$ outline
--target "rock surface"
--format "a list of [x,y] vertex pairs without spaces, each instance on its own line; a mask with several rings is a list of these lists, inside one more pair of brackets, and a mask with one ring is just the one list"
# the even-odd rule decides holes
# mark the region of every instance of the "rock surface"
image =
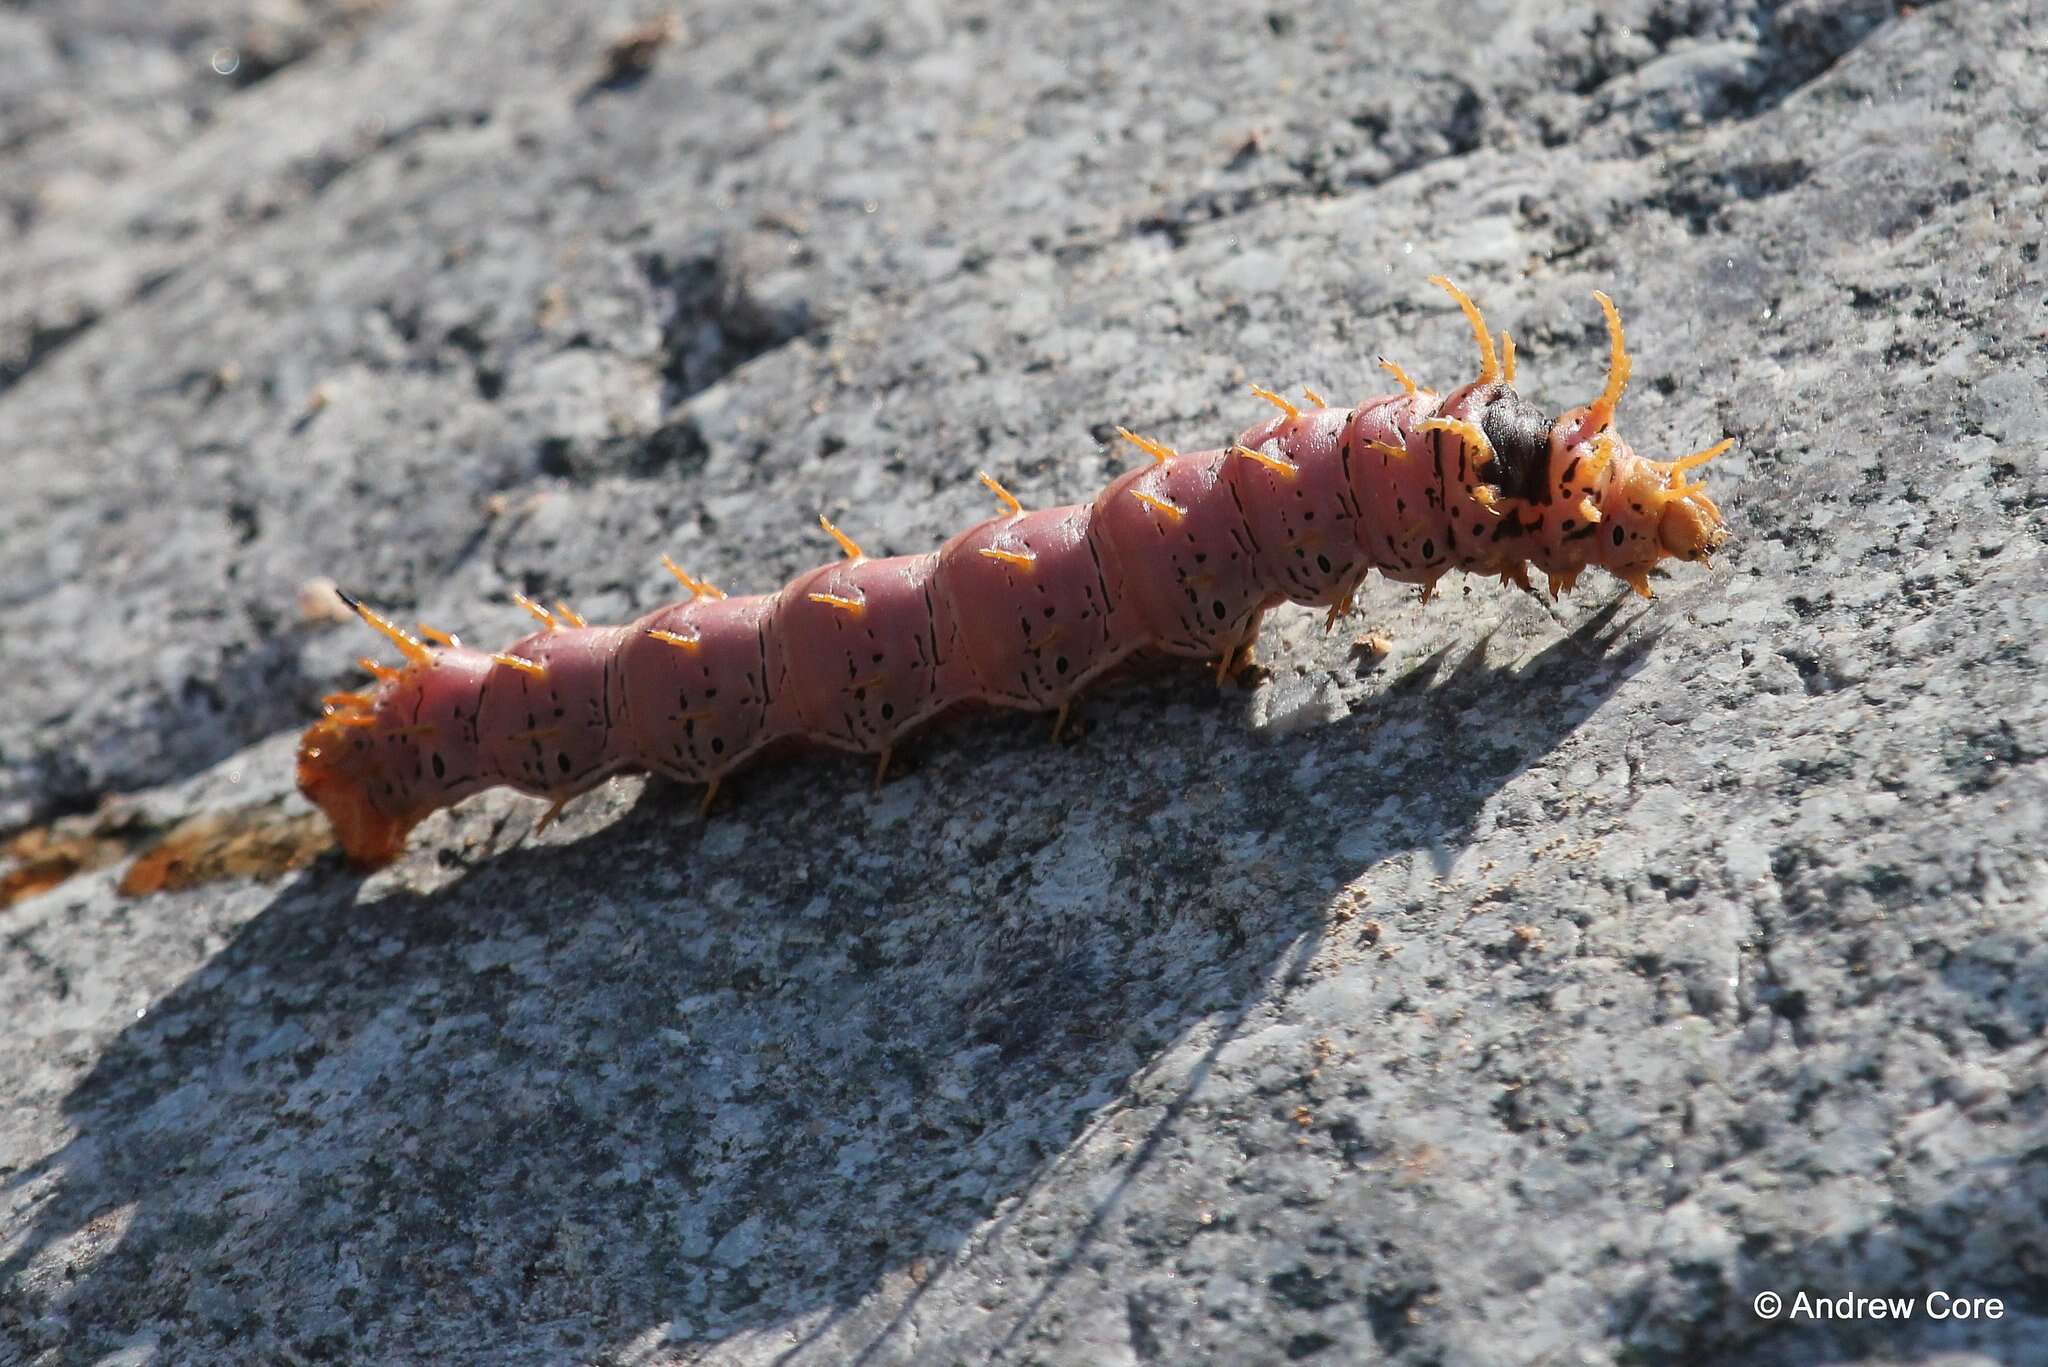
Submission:
[[[1595,392],[1604,358],[1594,287],[1622,303],[1637,359],[1622,425],[1647,452],[1740,438],[1712,475],[1738,540],[1643,607],[1588,584],[1556,606],[1479,584],[1435,602],[1375,584],[1353,632],[1280,613],[1254,692],[1169,672],[1098,696],[1077,745],[1046,746],[1038,719],[994,717],[926,739],[878,797],[855,762],[821,756],[759,770],[702,826],[687,799],[622,781],[531,836],[532,802],[498,792],[429,821],[394,868],[361,880],[328,856],[275,882],[232,875],[127,899],[118,860],[0,907],[0,1361],[1321,1362],[2017,1362],[2048,1334],[2048,767],[2045,431],[2048,427],[2048,10],[2014,4],[1724,3],[1205,6],[804,3],[695,6],[644,72],[610,67],[606,48],[648,15],[625,5],[101,1],[0,12],[1,831],[62,818],[149,831],[227,811],[292,817],[290,737],[370,642],[293,605],[314,576],[483,640],[522,630],[510,587],[616,619],[668,597],[659,550],[734,589],[763,590],[830,552],[809,519],[822,508],[881,554],[923,549],[984,510],[982,464],[1035,504],[1084,498],[1125,462],[1110,425],[1208,446],[1254,419],[1247,381],[1377,393],[1376,353],[1442,386],[1470,372],[1469,336],[1424,276],[1451,273],[1518,337],[1527,387],[1553,408]],[[1760,1319],[1762,1291],[1917,1298],[1907,1321]],[[2003,1299],[1999,1319],[1936,1318],[1932,1293]],[[1394,643],[1377,665],[1348,649],[1367,627]]]

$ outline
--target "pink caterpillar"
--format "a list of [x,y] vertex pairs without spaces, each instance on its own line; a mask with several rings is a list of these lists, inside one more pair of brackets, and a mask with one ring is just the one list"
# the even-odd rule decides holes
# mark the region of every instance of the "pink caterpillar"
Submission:
[[1383,360],[1403,392],[1337,410],[1306,389],[1306,410],[1267,390],[1253,391],[1280,411],[1223,450],[1183,453],[1118,429],[1153,460],[1113,481],[1092,503],[1029,511],[986,473],[981,475],[1004,509],[924,555],[873,559],[821,517],[847,558],[803,574],[775,594],[732,598],[663,561],[692,594],[627,626],[596,627],[520,599],[545,625],[500,653],[472,650],[427,627],[428,645],[350,599],[350,606],[405,654],[399,670],[364,661],[378,681],[368,692],[334,694],[299,746],[299,787],[328,814],[348,856],[365,867],[389,862],[424,815],[501,783],[562,804],[619,771],[651,770],[706,787],[706,809],[723,777],[770,748],[804,742],[878,756],[877,783],[895,746],[916,728],[965,703],[1065,713],[1088,684],[1141,650],[1217,660],[1219,681],[1247,659],[1265,611],[1283,601],[1328,607],[1334,624],[1371,570],[1430,589],[1453,568],[1528,587],[1527,566],[1546,572],[1553,596],[1598,565],[1650,597],[1647,575],[1665,556],[1700,562],[1728,538],[1717,506],[1684,472],[1723,452],[1732,440],[1666,464],[1638,457],[1611,427],[1631,369],[1616,308],[1600,293],[1612,350],[1606,388],[1593,402],[1551,420],[1515,391],[1512,338],[1495,343],[1476,306],[1448,280],[1434,277],[1467,315],[1481,354],[1480,376],[1441,399]]

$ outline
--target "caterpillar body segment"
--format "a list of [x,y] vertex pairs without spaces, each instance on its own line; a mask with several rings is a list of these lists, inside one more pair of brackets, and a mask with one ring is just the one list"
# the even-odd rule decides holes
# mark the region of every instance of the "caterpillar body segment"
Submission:
[[[1133,651],[1141,631],[1128,596],[1112,588],[1111,577],[1121,582],[1120,565],[1104,547],[1098,522],[1086,505],[1030,511],[981,523],[955,536],[942,547],[933,595],[942,662],[941,672],[953,698],[1028,710],[1055,710]],[[989,558],[979,552],[995,547],[1031,556],[1029,566]]]
[[[628,629],[611,677],[626,732],[620,748],[636,748],[641,765],[686,783],[701,782],[758,754],[791,719],[790,707],[782,688],[781,635],[772,629],[773,597],[701,597],[655,610]],[[696,642],[695,649],[680,649],[651,633],[658,629]]]
[[1328,609],[1332,625],[1372,571],[1430,589],[1454,568],[1527,587],[1532,567],[1559,593],[1589,568],[1604,568],[1647,597],[1649,573],[1662,559],[1703,560],[1728,537],[1718,509],[1692,474],[1730,442],[1666,463],[1639,457],[1612,427],[1630,367],[1618,315],[1602,295],[1610,333],[1609,381],[1596,400],[1552,419],[1514,389],[1512,341],[1494,342],[1475,304],[1442,280],[1466,314],[1480,355],[1480,377],[1440,396],[1383,359],[1402,391],[1341,409],[1304,390],[1308,406],[1256,389],[1276,411],[1221,450],[1184,452],[1119,429],[1147,457],[1086,504],[1029,510],[984,472],[1001,509],[925,554],[874,559],[830,520],[819,520],[845,553],[771,594],[730,597],[662,558],[691,595],[624,626],[590,627],[569,608],[526,603],[541,628],[497,653],[465,647],[440,631],[419,640],[351,598],[348,604],[406,657],[399,670],[367,662],[376,682],[362,692],[333,694],[299,745],[299,786],[329,814],[346,854],[366,867],[395,859],[411,827],[431,811],[498,784],[562,803],[620,771],[653,770],[714,792],[725,777],[763,753],[799,742],[877,757],[878,784],[896,745],[943,713],[970,704],[1054,712],[1056,732],[1079,693],[1140,651],[1216,659],[1219,681],[1247,661],[1265,613],[1284,601]]
[[[934,552],[919,556],[843,561],[800,577],[781,593],[770,630],[782,647],[779,666],[787,709],[770,713],[780,732],[857,753],[879,753],[907,728],[926,718],[927,708],[942,701],[937,685],[936,629],[927,596],[940,557]],[[840,605],[848,600],[860,606],[851,612]],[[833,602],[820,605],[821,587]],[[801,641],[800,654],[789,648]]]
[[1260,581],[1229,481],[1233,459],[1227,451],[1185,452],[1173,460],[1132,471],[1112,483],[1092,505],[1089,525],[1105,568],[1104,579],[1111,601],[1125,607],[1139,633],[1133,641],[1169,654],[1200,658],[1213,656],[1237,640],[1270,591]]

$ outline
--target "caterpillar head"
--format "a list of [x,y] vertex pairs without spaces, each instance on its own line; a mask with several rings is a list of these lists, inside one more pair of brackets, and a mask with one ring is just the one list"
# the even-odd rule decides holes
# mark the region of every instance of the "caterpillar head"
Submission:
[[[1513,389],[1515,365],[1512,341],[1503,331],[1498,351],[1476,305],[1448,279],[1430,277],[1456,301],[1471,325],[1481,361],[1479,378],[1450,397],[1424,426],[1456,431],[1469,449],[1485,450],[1484,483],[1471,486],[1474,502],[1500,516],[1503,500],[1513,501],[1517,527],[1535,535],[1527,559],[1550,575],[1553,592],[1570,585],[1589,564],[1604,567],[1649,597],[1648,572],[1666,556],[1702,562],[1730,536],[1703,482],[1686,483],[1684,473],[1728,449],[1733,439],[1670,463],[1653,462],[1635,454],[1613,429],[1613,419],[1632,368],[1618,312],[1607,294],[1595,292],[1606,319],[1611,345],[1607,382],[1600,397],[1553,420]],[[1497,572],[1517,577],[1523,562],[1512,555],[1491,566]]]
[[1731,438],[1672,462],[1657,462],[1637,455],[1611,426],[1631,370],[1618,312],[1607,294],[1595,292],[1607,322],[1611,346],[1609,372],[1604,392],[1589,405],[1566,412],[1552,428],[1553,467],[1568,471],[1559,484],[1562,498],[1584,500],[1578,505],[1596,526],[1590,559],[1629,583],[1641,596],[1650,597],[1647,574],[1666,556],[1701,563],[1730,538],[1718,507],[1705,491],[1705,481],[1687,482],[1686,472],[1713,459],[1734,444]]
[[1658,524],[1658,541],[1665,553],[1687,561],[1704,561],[1730,537],[1718,507],[1706,493],[1702,482],[1667,492]]
[[[1719,509],[1706,492],[1704,481],[1686,483],[1685,472],[1729,448],[1731,439],[1677,461],[1659,462],[1638,455],[1610,429],[1566,449],[1573,453],[1564,468],[1578,468],[1580,482],[1560,490],[1593,525],[1587,559],[1628,582],[1639,593],[1649,598],[1648,573],[1665,558],[1673,557],[1689,562],[1704,562],[1730,538]],[[1574,433],[1573,423],[1583,421],[1583,410],[1560,419],[1557,439],[1560,445]]]

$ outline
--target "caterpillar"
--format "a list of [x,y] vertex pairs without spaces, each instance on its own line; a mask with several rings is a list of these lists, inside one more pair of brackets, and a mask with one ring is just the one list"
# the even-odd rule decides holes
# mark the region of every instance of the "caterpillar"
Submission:
[[330,695],[298,747],[298,786],[329,818],[346,855],[365,868],[392,861],[422,817],[478,791],[505,784],[551,801],[543,826],[572,798],[620,771],[649,770],[705,787],[705,813],[725,777],[767,751],[802,742],[876,757],[876,784],[909,732],[966,703],[1052,712],[1056,740],[1077,694],[1138,652],[1215,659],[1219,683],[1245,666],[1267,610],[1285,601],[1326,608],[1334,626],[1371,570],[1430,592],[1452,568],[1530,589],[1529,567],[1543,571],[1554,598],[1596,566],[1650,597],[1649,573],[1666,557],[1701,563],[1728,538],[1719,508],[1687,473],[1728,449],[1732,438],[1668,463],[1636,455],[1612,425],[1632,368],[1617,308],[1597,291],[1611,346],[1604,391],[1553,420],[1516,391],[1513,337],[1494,338],[1477,306],[1450,280],[1434,276],[1470,324],[1480,357],[1479,376],[1442,397],[1381,357],[1401,391],[1338,409],[1304,386],[1304,405],[1255,386],[1252,392],[1278,411],[1223,449],[1184,453],[1119,427],[1116,433],[1149,457],[1087,503],[1029,511],[990,474],[979,475],[1002,509],[926,554],[875,559],[821,515],[845,555],[767,595],[732,597],[661,557],[690,595],[623,626],[591,626],[562,603],[552,611],[515,593],[540,628],[500,652],[476,650],[423,623],[416,636],[346,595],[347,606],[402,653],[397,669],[365,658],[373,686]]

